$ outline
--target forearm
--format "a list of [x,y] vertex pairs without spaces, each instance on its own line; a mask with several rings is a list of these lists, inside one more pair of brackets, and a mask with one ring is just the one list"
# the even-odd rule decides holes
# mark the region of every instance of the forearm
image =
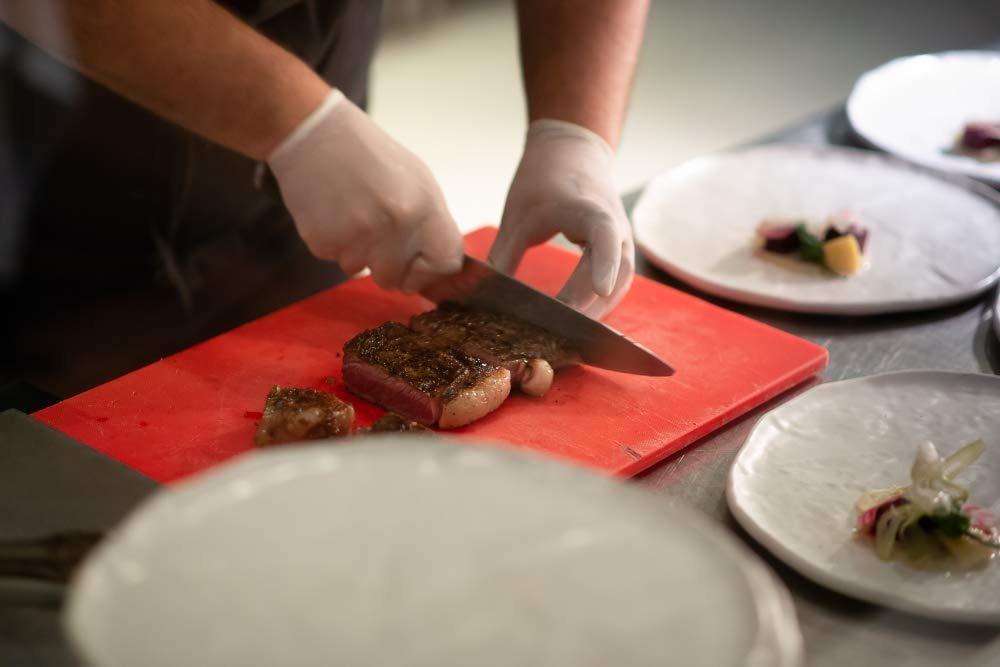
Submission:
[[646,20],[649,0],[518,0],[518,15],[522,67],[530,120],[549,118],[571,121],[595,132],[617,147]]
[[[4,0],[0,5],[0,18],[39,46],[91,78],[157,114],[215,142],[256,159],[262,159],[323,100],[330,87],[305,64],[209,0],[138,1],[134,0]],[[58,39],[59,32],[30,19],[42,13],[63,18],[65,39]],[[48,6],[49,12],[39,11],[43,1]]]

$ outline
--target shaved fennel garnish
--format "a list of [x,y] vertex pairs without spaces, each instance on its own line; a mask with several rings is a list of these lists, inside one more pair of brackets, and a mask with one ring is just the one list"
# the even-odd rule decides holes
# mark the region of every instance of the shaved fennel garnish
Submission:
[[969,496],[969,489],[953,480],[983,453],[985,446],[982,440],[976,440],[946,458],[941,458],[932,442],[925,442],[920,445],[910,471],[912,483],[908,486],[874,490],[863,493],[856,503],[858,533],[874,538],[874,548],[880,559],[888,560],[901,555],[911,562],[926,565],[930,561],[950,558],[962,568],[984,565],[1000,547],[1000,531],[993,513],[978,506],[965,504]]

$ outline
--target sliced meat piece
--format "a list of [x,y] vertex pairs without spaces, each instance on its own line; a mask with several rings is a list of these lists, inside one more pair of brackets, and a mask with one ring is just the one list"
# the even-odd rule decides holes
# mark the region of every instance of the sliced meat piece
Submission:
[[433,433],[433,431],[420,423],[406,418],[391,412],[376,420],[370,427],[364,427],[356,429],[354,433],[359,435],[377,433],[406,432],[428,433]]
[[498,408],[510,393],[510,371],[456,349],[451,348],[395,322],[388,322],[378,327],[361,333],[345,344],[343,374],[346,387],[357,395],[405,417],[426,425],[437,425],[443,429],[455,428],[475,421]]
[[443,343],[452,345],[467,353],[508,369],[511,374],[511,385],[526,393],[538,396],[543,395],[551,385],[554,371],[580,362],[580,356],[567,341],[539,327],[512,317],[466,308],[446,302],[437,309],[413,317],[409,323],[413,329]]
[[332,395],[315,389],[274,386],[268,393],[262,418],[255,436],[256,446],[264,446],[347,435],[354,420],[354,410],[352,406]]

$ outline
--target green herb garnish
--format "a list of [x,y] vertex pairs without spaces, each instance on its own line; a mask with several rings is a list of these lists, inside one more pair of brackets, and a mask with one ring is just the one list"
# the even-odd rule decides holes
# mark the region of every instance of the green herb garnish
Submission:
[[809,231],[804,223],[801,223],[796,226],[796,232],[800,245],[800,252],[802,259],[812,262],[823,263],[823,242],[816,236]]
[[938,515],[931,515],[927,517],[944,536],[951,538],[958,538],[966,534],[968,530],[970,522],[970,517],[963,512],[959,511]]

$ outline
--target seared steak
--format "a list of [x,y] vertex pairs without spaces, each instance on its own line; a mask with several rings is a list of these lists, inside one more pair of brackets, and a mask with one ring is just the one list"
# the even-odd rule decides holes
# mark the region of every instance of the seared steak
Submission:
[[354,419],[354,410],[352,406],[332,395],[314,389],[274,386],[267,395],[264,412],[255,436],[256,445],[262,446],[347,435]]
[[391,412],[386,414],[377,420],[369,427],[363,427],[355,430],[354,434],[388,433],[391,432],[407,432],[432,433],[431,429],[415,421],[404,418],[397,414]]
[[436,424],[443,429],[455,428],[472,422],[495,410],[510,395],[510,371],[454,348],[443,346],[438,342],[395,322],[388,322],[378,327],[364,332],[348,341],[344,348],[343,378],[348,389],[359,396],[408,418],[426,425]]
[[478,357],[510,370],[512,386],[532,395],[541,396],[550,388],[554,370],[578,363],[579,355],[566,341],[534,325],[512,317],[466,308],[445,302],[437,309],[412,317],[410,327],[442,344],[451,345],[470,355]]

